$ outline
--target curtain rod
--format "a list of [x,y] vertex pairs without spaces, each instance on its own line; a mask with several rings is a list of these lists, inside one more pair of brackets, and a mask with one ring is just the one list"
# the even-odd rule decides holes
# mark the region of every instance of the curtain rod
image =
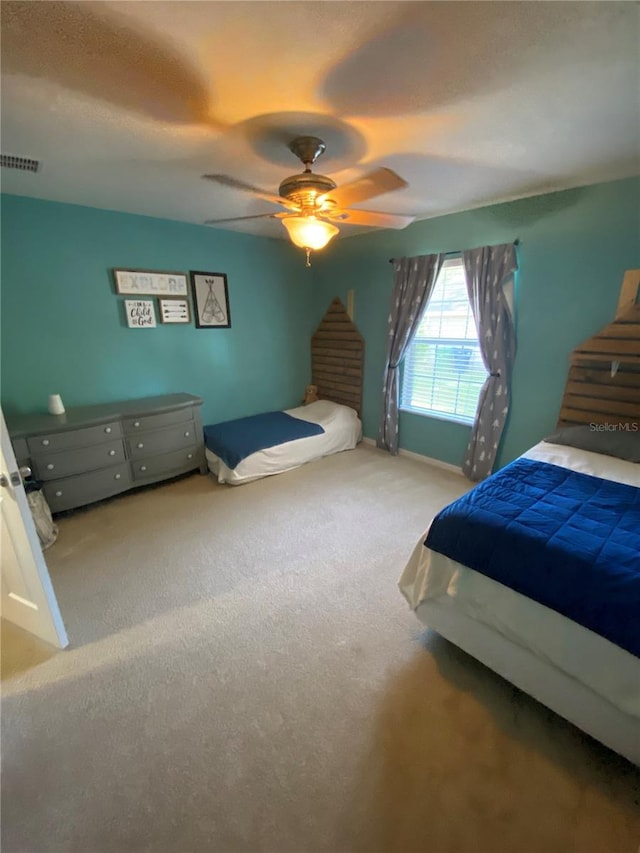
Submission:
[[[447,252],[443,253],[445,256],[461,254],[463,250],[452,250]],[[517,246],[521,244],[519,238],[516,238],[512,243]],[[389,263],[393,263],[395,259],[390,257]]]

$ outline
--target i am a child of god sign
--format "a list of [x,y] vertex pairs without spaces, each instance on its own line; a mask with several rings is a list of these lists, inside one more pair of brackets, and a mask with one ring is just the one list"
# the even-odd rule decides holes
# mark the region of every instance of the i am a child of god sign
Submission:
[[149,300],[124,300],[127,323],[130,328],[152,328],[156,327],[156,320],[153,301]]

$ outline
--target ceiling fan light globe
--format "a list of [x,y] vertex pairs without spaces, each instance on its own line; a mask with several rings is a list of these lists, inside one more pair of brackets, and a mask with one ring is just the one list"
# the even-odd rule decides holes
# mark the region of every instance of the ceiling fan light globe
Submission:
[[298,247],[317,251],[325,247],[334,236],[339,233],[339,229],[330,223],[320,220],[313,216],[290,216],[281,220],[287,231],[292,242]]

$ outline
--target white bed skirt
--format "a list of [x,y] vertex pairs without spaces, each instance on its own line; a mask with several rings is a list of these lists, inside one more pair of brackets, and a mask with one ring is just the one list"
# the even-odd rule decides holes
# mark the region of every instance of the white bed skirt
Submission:
[[597,694],[556,667],[525,648],[509,640],[488,626],[469,617],[445,603],[425,601],[416,609],[416,614],[422,623],[450,641],[517,687],[605,745],[635,764],[640,766],[640,722],[638,718],[625,713]]

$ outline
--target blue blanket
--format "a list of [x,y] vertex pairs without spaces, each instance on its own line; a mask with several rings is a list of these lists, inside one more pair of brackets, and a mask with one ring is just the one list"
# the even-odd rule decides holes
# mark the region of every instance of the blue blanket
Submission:
[[232,470],[243,460],[255,452],[291,441],[324,433],[323,427],[318,424],[299,419],[280,411],[276,411],[225,422],[204,427],[205,445]]
[[520,458],[438,513],[424,542],[427,547],[479,572],[560,613],[640,657],[640,489],[575,472],[550,464]]

